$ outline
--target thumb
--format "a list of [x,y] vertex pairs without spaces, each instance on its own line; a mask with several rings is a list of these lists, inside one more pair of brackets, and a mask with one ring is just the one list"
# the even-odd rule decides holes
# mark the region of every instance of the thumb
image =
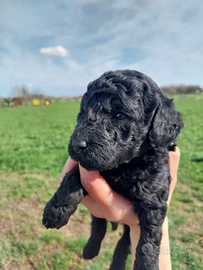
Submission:
[[100,204],[104,205],[102,206],[107,206],[111,205],[112,198],[114,193],[109,185],[103,177],[97,171],[93,171],[89,172],[79,165],[81,180],[81,182],[83,186],[91,197]]

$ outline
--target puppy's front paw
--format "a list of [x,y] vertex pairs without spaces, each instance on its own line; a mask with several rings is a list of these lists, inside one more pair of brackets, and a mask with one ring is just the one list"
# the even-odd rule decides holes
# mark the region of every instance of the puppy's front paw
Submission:
[[42,221],[46,228],[54,228],[58,229],[67,224],[70,216],[74,211],[72,206],[59,206],[57,207],[51,199],[47,204],[44,210],[43,218]]

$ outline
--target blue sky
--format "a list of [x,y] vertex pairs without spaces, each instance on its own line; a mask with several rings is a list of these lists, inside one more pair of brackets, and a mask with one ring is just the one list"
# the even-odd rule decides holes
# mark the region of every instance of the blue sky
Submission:
[[124,0],[117,0],[113,1],[107,0],[59,0],[55,1],[51,0],[0,0],[0,97],[10,96],[14,87],[24,85],[31,91],[38,89],[44,94],[57,96],[66,95],[72,96],[82,94],[86,91],[87,84],[108,70],[123,69],[127,68],[138,70],[152,77],[158,85],[185,84],[197,84],[203,87],[203,0]]

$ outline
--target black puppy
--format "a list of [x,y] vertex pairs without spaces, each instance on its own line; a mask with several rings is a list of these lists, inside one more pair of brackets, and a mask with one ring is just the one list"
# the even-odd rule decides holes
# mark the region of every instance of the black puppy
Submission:
[[[166,215],[169,190],[171,178],[168,164],[169,158],[168,149],[176,140],[183,126],[183,122],[180,113],[176,111],[172,100],[168,99],[155,83],[148,77],[140,72],[129,70],[119,70],[105,73],[99,78],[89,84],[87,90],[82,99],[80,111],[77,118],[77,123],[69,144],[69,152],[70,156],[88,170],[96,170],[105,178],[113,190],[129,199],[132,203],[139,218],[141,231],[140,239],[137,248],[134,269],[138,270],[159,270],[158,261],[160,244],[162,236],[162,225]],[[69,218],[74,212],[81,201],[87,194],[86,190],[81,186],[79,168],[77,166],[66,175],[60,187],[45,207],[43,219],[43,224],[48,228],[59,228],[67,224]],[[106,221],[93,216],[91,236],[83,252],[84,257],[89,259],[97,255],[106,230]],[[125,262],[130,247],[129,227],[125,226],[124,235],[120,240],[115,250],[113,262],[110,269],[121,270],[125,269]]]

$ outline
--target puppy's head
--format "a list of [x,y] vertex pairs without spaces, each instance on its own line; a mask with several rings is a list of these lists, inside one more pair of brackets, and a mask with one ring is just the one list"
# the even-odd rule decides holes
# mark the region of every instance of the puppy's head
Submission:
[[132,158],[137,157],[147,149],[161,147],[167,147],[170,143],[175,141],[183,125],[180,115],[174,108],[172,101],[168,99],[153,81],[145,75],[136,71],[123,70],[113,72],[111,71],[104,74],[99,78],[88,85],[88,88],[82,99],[80,111],[77,118],[77,124],[71,138],[69,145],[69,152],[70,156],[88,170],[93,170],[102,171],[117,167],[120,164],[129,162]]

